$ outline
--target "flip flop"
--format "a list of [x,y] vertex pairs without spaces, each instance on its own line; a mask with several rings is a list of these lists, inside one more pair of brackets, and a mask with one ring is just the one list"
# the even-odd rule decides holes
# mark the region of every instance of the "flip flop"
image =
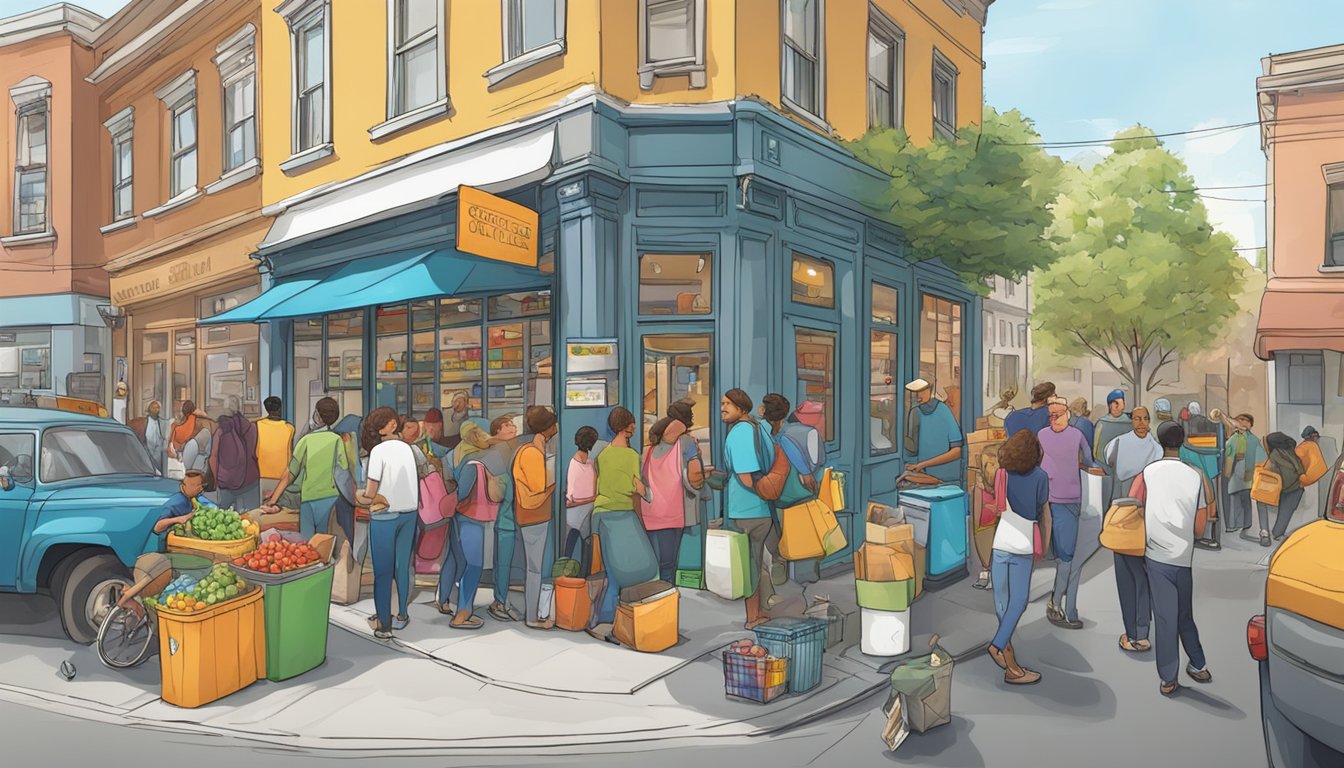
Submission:
[[449,624],[449,628],[464,630],[477,630],[483,627],[484,621],[480,618],[473,615],[461,622],[453,622]]
[[454,615],[455,611],[450,608],[448,603],[438,604],[436,602],[436,608],[440,614],[450,616]]

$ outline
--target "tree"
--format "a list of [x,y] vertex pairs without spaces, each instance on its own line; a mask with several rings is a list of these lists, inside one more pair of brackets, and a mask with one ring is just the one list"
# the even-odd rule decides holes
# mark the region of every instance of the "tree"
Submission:
[[1182,161],[1164,148],[1148,129],[1139,126],[1118,133],[1110,146],[1114,152],[1090,171],[1075,170],[1068,174],[1067,188],[1054,207],[1055,222],[1050,232],[1060,258],[1035,279],[1036,299],[1033,315],[1038,340],[1061,354],[1090,355],[1099,359],[1128,382],[1136,405],[1146,392],[1163,383],[1164,372],[1177,354],[1195,354],[1214,342],[1224,324],[1235,315],[1248,264],[1236,254],[1232,237],[1211,228],[1206,207],[1193,189],[1197,186]]
[[1052,222],[1050,207],[1058,194],[1062,162],[1039,147],[1040,139],[1031,122],[1015,110],[1002,113],[986,106],[981,126],[963,127],[955,141],[939,140],[917,147],[902,130],[887,129],[872,131],[849,145],[857,157],[892,177],[886,195],[874,203],[883,218],[901,228],[908,243],[907,256],[914,261],[940,258],[971,287],[986,294],[985,277],[998,274],[1014,280],[1053,261],[1055,252],[1044,234]]

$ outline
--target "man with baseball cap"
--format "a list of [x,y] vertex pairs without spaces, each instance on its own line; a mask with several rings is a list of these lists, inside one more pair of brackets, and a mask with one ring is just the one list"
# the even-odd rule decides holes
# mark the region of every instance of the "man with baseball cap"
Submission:
[[962,477],[961,464],[964,437],[957,419],[946,404],[934,398],[932,385],[923,379],[916,379],[905,386],[916,401],[907,414],[907,429],[904,446],[909,470],[924,472],[946,483],[959,483]]

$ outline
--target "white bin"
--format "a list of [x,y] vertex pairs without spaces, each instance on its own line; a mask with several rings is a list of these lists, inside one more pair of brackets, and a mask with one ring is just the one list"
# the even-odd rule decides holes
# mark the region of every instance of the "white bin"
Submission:
[[861,608],[861,652],[866,655],[883,657],[888,656],[897,656],[907,653],[910,649],[910,610],[895,612]]

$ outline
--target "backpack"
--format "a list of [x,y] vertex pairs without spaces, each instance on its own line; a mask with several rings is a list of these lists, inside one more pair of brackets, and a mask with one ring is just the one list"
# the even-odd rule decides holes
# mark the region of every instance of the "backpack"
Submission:
[[759,497],[766,501],[777,501],[781,496],[790,471],[790,462],[782,449],[768,433],[763,432],[760,423],[751,422],[757,433],[756,446],[759,466],[769,469],[752,473],[754,490]]
[[815,475],[825,464],[826,458],[824,441],[818,440],[819,450],[819,455],[815,463],[811,460],[807,446],[810,433],[816,433],[815,428],[799,423],[789,423],[782,429],[778,442],[793,466],[800,475]]
[[226,416],[220,423],[213,448],[216,453],[215,465],[217,473],[215,480],[218,487],[228,490],[235,490],[240,488],[246,483],[248,462],[255,463],[255,459],[248,456],[246,445],[242,435],[239,430],[236,416]]

